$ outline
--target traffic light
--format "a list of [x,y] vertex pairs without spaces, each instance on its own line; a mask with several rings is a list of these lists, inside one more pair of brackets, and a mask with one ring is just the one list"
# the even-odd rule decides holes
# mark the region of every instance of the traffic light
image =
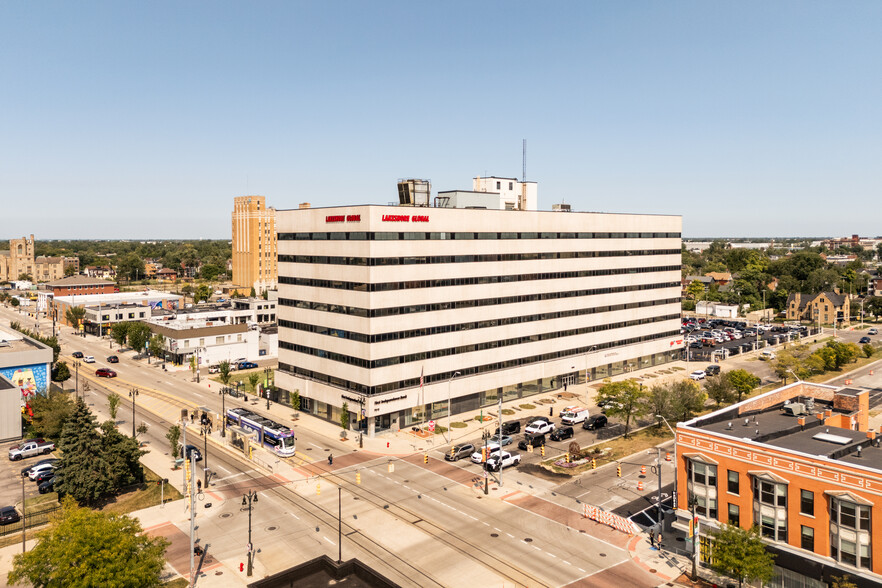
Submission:
[[591,460],[591,467],[592,469],[596,469],[596,460],[597,459],[593,458]]
[[564,457],[565,459],[565,463],[570,463],[570,454],[567,452]]
[[316,486],[316,494],[318,495],[322,494],[321,493],[320,483],[317,483]]
[[239,569],[240,572],[243,572],[244,570],[244,563],[240,562]]
[[622,469],[620,465],[618,466],[617,467],[617,477],[621,477],[622,475]]
[[356,484],[359,485],[361,484],[361,476],[360,472],[356,472]]
[[424,464],[428,464],[429,458],[428,454],[424,454],[424,460],[423,458]]
[[544,444],[540,446],[540,452],[542,457],[543,457],[547,454],[546,453],[545,445]]

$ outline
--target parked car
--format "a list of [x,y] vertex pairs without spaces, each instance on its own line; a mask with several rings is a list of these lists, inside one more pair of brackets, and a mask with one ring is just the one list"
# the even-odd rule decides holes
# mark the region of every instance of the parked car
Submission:
[[868,334],[871,335],[877,335],[878,333],[878,329],[875,327],[873,327],[868,330]]
[[499,444],[503,447],[509,445],[513,442],[513,438],[508,435],[494,435],[488,439],[488,443]]
[[79,351],[75,351],[72,353],[72,357],[79,359],[82,359],[84,356],[83,352]]
[[39,466],[42,466],[46,464],[53,464],[57,462],[59,458],[47,458],[34,463],[22,468],[21,473],[20,471],[21,476],[29,476],[31,470]]
[[604,427],[608,422],[608,417],[602,413],[598,415],[594,415],[585,420],[582,425],[583,429],[590,430],[595,430]]
[[603,407],[601,411],[602,414],[606,414],[610,409],[620,409],[624,406],[620,403],[615,401],[608,401]]
[[760,355],[758,359],[766,361],[771,361],[776,359],[776,355],[773,351],[769,350],[763,350]]
[[55,459],[50,460],[43,460],[43,463],[38,464],[33,466],[27,470],[26,474],[22,474],[28,476],[30,480],[36,480],[39,475],[45,472],[49,471],[53,471],[56,463],[59,460]]
[[520,433],[521,427],[520,421],[511,421],[503,422],[501,428],[497,428],[495,434],[500,434],[507,435],[511,435]]
[[716,376],[720,374],[721,370],[720,365],[710,365],[705,368],[704,371],[707,376]]
[[518,454],[512,454],[506,451],[502,451],[489,456],[484,465],[485,469],[493,471],[497,471],[503,468],[513,466],[519,464],[521,460],[521,456]]
[[239,370],[252,369],[259,367],[256,363],[248,361],[243,361],[238,363],[237,367]]
[[691,373],[689,377],[693,380],[697,381],[705,379],[706,375],[706,372],[702,370],[696,370]]
[[871,338],[868,336],[863,336],[859,341],[860,344],[866,344],[871,343]]
[[9,449],[8,456],[11,461],[14,461],[42,454],[49,454],[56,448],[53,442],[38,442],[34,440],[29,440]]
[[[482,452],[481,450],[485,448],[483,445],[476,448],[475,452],[470,457],[471,461],[478,464],[482,463]],[[497,444],[486,444],[486,454],[488,456],[493,454],[493,453],[501,451],[501,447]]]
[[574,430],[572,426],[564,426],[560,428],[553,431],[550,435],[550,439],[553,441],[562,441],[566,439],[572,438],[574,435]]
[[546,440],[544,435],[538,435],[536,436],[528,436],[526,437],[518,443],[518,448],[522,450],[526,450],[530,446],[535,447],[539,447],[545,445]]
[[94,373],[98,377],[103,377],[112,378],[117,376],[117,374],[114,370],[107,368],[100,368]]
[[525,428],[525,433],[531,436],[548,434],[555,429],[555,425],[547,420],[537,420]]
[[580,407],[575,405],[571,406],[568,406],[561,409],[558,416],[563,417],[566,413],[576,409]]
[[112,356],[108,356],[106,361],[109,363],[117,363],[120,361],[119,360],[118,356],[114,355],[110,355]]
[[470,443],[465,444],[454,445],[445,455],[445,460],[450,461],[456,461],[460,459],[468,457],[475,452],[475,446]]
[[578,407],[566,412],[561,415],[561,423],[564,425],[574,425],[582,422],[590,416],[588,409]]
[[55,467],[50,467],[50,468],[39,472],[32,478],[35,483],[39,484],[48,480],[55,476]]
[[0,507],[0,524],[5,525],[14,523],[20,521],[20,516],[14,506],[7,506],[3,507]]
[[38,485],[38,493],[43,494],[54,491],[54,484],[58,478],[54,475],[49,478],[45,480]]
[[211,374],[219,373],[220,371],[220,366],[218,365],[212,365],[208,367],[208,372]]
[[196,446],[188,444],[183,448],[183,452],[185,459],[189,460],[192,453],[195,457],[195,461],[198,462],[202,460],[202,456],[200,450]]

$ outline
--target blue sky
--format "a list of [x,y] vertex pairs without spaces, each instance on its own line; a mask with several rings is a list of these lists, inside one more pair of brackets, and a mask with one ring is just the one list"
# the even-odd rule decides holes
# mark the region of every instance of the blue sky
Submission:
[[873,236],[882,234],[879,192],[882,119],[880,77],[882,3],[876,2],[325,2],[0,2],[0,198],[4,211],[3,238],[33,233],[39,238],[229,238],[233,196],[262,193],[275,208],[395,202],[397,178],[431,178],[434,190],[469,189],[475,175],[521,176],[521,139],[527,139],[527,178],[539,182],[540,209],[565,201],[578,210],[683,215],[684,236]]

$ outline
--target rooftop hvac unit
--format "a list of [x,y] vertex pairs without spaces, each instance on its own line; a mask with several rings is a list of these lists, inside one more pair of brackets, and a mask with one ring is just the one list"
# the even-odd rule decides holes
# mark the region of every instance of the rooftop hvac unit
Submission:
[[809,413],[806,410],[805,405],[801,403],[791,403],[784,406],[785,413],[791,416],[797,416],[807,414]]
[[407,206],[428,207],[430,202],[431,186],[430,180],[416,179],[399,180],[398,185],[399,203],[403,206]]

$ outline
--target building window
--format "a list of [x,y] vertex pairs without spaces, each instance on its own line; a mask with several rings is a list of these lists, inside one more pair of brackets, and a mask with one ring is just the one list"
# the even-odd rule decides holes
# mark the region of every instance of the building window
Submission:
[[732,470],[728,470],[728,492],[734,494],[739,494],[739,472]]
[[713,519],[717,519],[717,466],[695,459],[688,459],[687,464],[687,485],[688,497],[690,504],[694,502],[694,513]]
[[786,541],[787,523],[787,485],[757,476],[753,478],[753,509],[754,521],[759,524],[763,536],[773,540]]
[[205,345],[205,340],[204,338],[200,338],[199,341],[199,345],[200,347],[204,347]]
[[814,532],[813,527],[801,526],[801,548],[810,551],[814,551]]
[[740,526],[740,510],[738,505],[729,503],[728,508],[728,524],[736,527]]
[[800,513],[805,515],[814,516],[814,492],[803,489],[801,490],[800,507]]
[[513,182],[509,182],[508,188],[509,190],[513,190]]
[[871,568],[870,506],[857,504],[846,499],[834,497],[831,501],[830,530],[831,558],[856,567],[865,568]]
[[496,188],[497,190],[501,189],[501,182],[497,181],[496,184]]

